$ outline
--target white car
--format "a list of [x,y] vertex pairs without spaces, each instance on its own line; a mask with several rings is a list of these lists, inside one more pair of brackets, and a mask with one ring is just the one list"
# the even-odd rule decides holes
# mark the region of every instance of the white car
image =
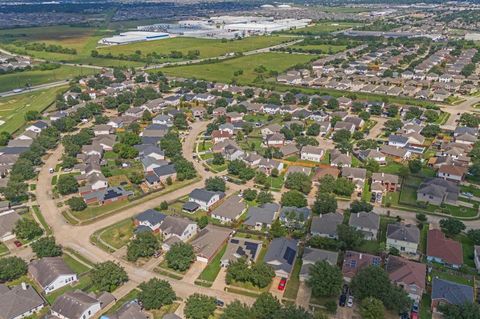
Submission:
[[353,296],[350,295],[348,298],[347,305],[347,307],[351,308],[353,305],[353,298],[354,300]]

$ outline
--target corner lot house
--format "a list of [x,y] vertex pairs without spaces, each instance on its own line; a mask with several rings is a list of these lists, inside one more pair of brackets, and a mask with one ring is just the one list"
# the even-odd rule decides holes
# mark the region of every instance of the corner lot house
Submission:
[[304,281],[308,280],[309,276],[310,268],[317,262],[322,261],[326,261],[331,265],[336,267],[339,253],[330,251],[319,249],[309,247],[305,247],[302,259],[302,265],[299,276],[300,281]]
[[318,216],[313,216],[312,220],[310,233],[314,236],[319,236],[328,238],[337,239],[338,238],[337,231],[337,226],[343,222],[343,215],[339,213],[330,213],[326,214],[322,214]]
[[273,239],[269,246],[266,254],[264,258],[264,262],[272,266],[275,272],[276,276],[280,277],[289,278],[291,272],[295,261],[297,250],[297,241],[293,239],[288,239],[283,237]]
[[22,219],[21,218],[14,210],[6,210],[8,211],[0,212],[0,242],[9,240],[15,238],[15,234],[13,234],[13,229],[15,226],[18,220]]
[[261,241],[243,238],[234,237],[229,240],[226,250],[221,260],[221,267],[227,267],[231,263],[242,257],[247,259],[247,261],[255,262],[261,249],[262,245]]
[[420,238],[420,231],[416,225],[394,224],[388,224],[387,229],[387,236],[386,249],[388,250],[393,247],[397,249],[400,253],[406,253],[416,255]]
[[193,202],[198,204],[201,209],[207,211],[216,203],[226,195],[222,192],[214,192],[203,189],[199,189],[197,188],[192,191],[189,196],[189,202]]
[[163,222],[166,217],[166,215],[152,209],[149,209],[137,215],[134,219],[134,223],[136,227],[136,231],[140,231],[143,228],[150,231],[155,232],[159,232],[161,223]]
[[0,315],[2,319],[18,319],[31,316],[39,311],[44,307],[45,301],[35,290],[32,286],[23,283],[20,285],[9,288],[6,285],[0,284]]
[[417,191],[417,201],[426,202],[430,204],[439,206],[443,203],[457,204],[456,203],[459,193],[459,188],[456,183],[439,178],[432,178],[424,181],[420,186]]
[[92,317],[101,310],[101,306],[100,301],[86,293],[82,291],[76,290],[78,291],[71,291],[64,294],[57,298],[51,309],[52,315],[57,317],[61,319],[88,319]]
[[427,260],[431,262],[436,262],[456,269],[460,268],[463,263],[463,252],[462,247],[460,243],[454,240],[446,238],[444,234],[439,229],[433,229],[429,231],[427,237]]
[[172,216],[167,216],[161,224],[160,227],[160,231],[164,237],[164,239],[168,239],[171,237],[177,237],[180,241],[185,241],[189,239],[197,233],[197,224],[189,219]]
[[473,288],[470,286],[460,284],[438,278],[434,278],[432,284],[432,291],[431,295],[432,299],[431,306],[432,312],[437,313],[439,312],[439,306],[443,304],[462,305],[468,302],[470,303],[474,301],[474,295]]
[[377,237],[380,225],[380,217],[372,212],[368,213],[364,212],[360,212],[358,213],[350,215],[349,224],[351,226],[358,230],[363,231],[365,240],[373,240],[377,239]]
[[30,263],[28,269],[29,273],[38,284],[42,287],[43,291],[47,294],[58,289],[77,281],[77,274],[71,270],[61,257],[46,257],[41,259],[35,260]]
[[425,279],[426,273],[426,265],[424,264],[408,260],[401,257],[390,255],[388,258],[385,268],[389,275],[391,281],[404,289],[412,300],[419,302],[426,287]]
[[223,223],[227,223],[232,222],[236,220],[244,213],[246,209],[246,205],[242,197],[237,195],[233,195],[228,198],[224,201],[216,208],[211,212],[211,217],[219,220]]
[[211,225],[207,225],[204,229],[200,230],[197,237],[191,242],[197,257],[197,261],[206,263],[210,262],[223,245],[226,242],[233,231],[230,229]]

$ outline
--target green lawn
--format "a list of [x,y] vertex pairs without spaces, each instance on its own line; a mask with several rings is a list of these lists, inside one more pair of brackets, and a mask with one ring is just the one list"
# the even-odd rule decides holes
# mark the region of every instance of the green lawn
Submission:
[[[268,79],[270,71],[281,73],[297,64],[301,64],[306,63],[315,58],[311,55],[304,55],[269,52],[236,58],[209,64],[200,64],[167,68],[162,70],[166,75],[188,78],[197,78],[212,81],[216,81],[225,83],[229,83],[234,79],[240,84],[251,84],[258,75]],[[268,71],[259,73],[253,69],[263,65]],[[234,73],[237,73],[243,70],[243,74],[235,76]]]
[[105,205],[99,206],[95,205],[87,207],[85,210],[81,211],[71,211],[70,214],[74,216],[76,218],[82,221],[98,217],[104,215],[121,208],[127,205],[129,201],[118,201]]
[[302,260],[301,258],[297,258],[294,265],[291,275],[288,280],[287,283],[283,297],[288,299],[292,299],[295,300],[297,296],[298,290],[300,285],[299,276],[302,265]]
[[[0,98],[0,120],[6,122],[0,125],[0,131],[6,131],[10,133],[13,133],[23,127],[25,123],[24,115],[31,110],[42,112],[50,106],[55,100],[57,94],[64,91],[66,87],[57,87],[49,89],[21,94],[9,97]],[[2,80],[0,75],[0,77],[0,83]],[[0,87],[2,87],[1,83]]]
[[430,319],[432,318],[432,314],[430,309],[431,305],[431,296],[428,294],[423,294],[420,305],[420,319]]
[[71,256],[67,253],[64,253],[62,258],[65,262],[76,274],[80,275],[85,273],[89,271],[91,268],[88,267]]
[[461,242],[463,251],[463,263],[473,268],[475,268],[474,255],[474,244],[466,235],[462,234],[461,234],[455,237],[455,239]]
[[117,249],[119,249],[126,245],[133,236],[134,227],[132,219],[129,218],[119,222],[104,229],[100,234],[100,238],[108,244]]
[[44,217],[40,211],[39,206],[35,205],[33,205],[32,208],[33,212],[41,224],[47,235],[51,235],[52,233],[52,231],[50,227],[46,221]]
[[454,282],[465,285],[473,286],[473,280],[471,280],[459,274],[457,274],[453,271],[448,269],[442,270],[434,266],[435,267],[432,271],[431,275],[432,279],[436,277],[446,280]]
[[200,280],[211,282],[213,283],[219,272],[221,268],[221,264],[220,262],[226,250],[228,244],[224,244],[222,248],[215,256],[212,260],[202,272],[198,278]]
[[62,65],[59,68],[51,70],[34,70],[0,75],[0,92],[8,91],[19,88],[24,88],[28,84],[32,86],[53,82],[68,80],[80,75],[94,74],[93,69]]
[[8,254],[9,252],[8,248],[2,243],[0,243],[0,256]]
[[326,22],[320,22],[314,25],[309,27],[292,30],[287,33],[299,34],[312,35],[328,32],[333,32],[342,30],[362,25],[361,23],[345,22],[339,22],[330,21]]
[[137,298],[138,294],[141,291],[136,288],[132,290],[127,294],[118,300],[117,301],[105,314],[110,314],[110,315],[114,313],[121,308],[124,304]]
[[80,276],[79,281],[76,283],[72,285],[68,285],[54,291],[46,296],[46,300],[51,304],[55,303],[54,302],[58,297],[66,292],[71,291],[78,290],[87,291],[91,291],[93,288],[93,283],[91,277],[88,275],[82,275],[84,276]]

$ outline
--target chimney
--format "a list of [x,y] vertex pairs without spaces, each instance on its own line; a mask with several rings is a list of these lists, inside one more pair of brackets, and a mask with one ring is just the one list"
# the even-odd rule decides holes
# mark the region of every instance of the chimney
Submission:
[[360,216],[360,212],[357,212],[357,218],[361,217]]
[[22,290],[27,290],[27,286],[25,282],[22,282],[21,284]]
[[363,254],[361,252],[359,255],[359,260],[361,260],[363,256]]

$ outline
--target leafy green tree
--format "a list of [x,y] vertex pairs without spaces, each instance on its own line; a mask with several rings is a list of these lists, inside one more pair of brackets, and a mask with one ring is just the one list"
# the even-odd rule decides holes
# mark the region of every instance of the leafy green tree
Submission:
[[201,229],[205,228],[208,225],[209,221],[208,217],[207,216],[203,216],[199,218],[197,222],[198,227]]
[[282,225],[278,219],[277,218],[274,222],[273,220],[271,227],[269,231],[270,235],[274,237],[275,238],[283,237],[284,236],[287,234],[287,229]]
[[14,234],[19,238],[25,240],[31,240],[38,236],[42,236],[43,232],[42,228],[33,220],[28,218],[23,218],[19,220],[18,220],[13,230]]
[[335,188],[335,179],[331,174],[330,176],[329,174],[322,177],[318,180],[319,185],[318,186],[318,193],[332,193]]
[[480,319],[480,305],[477,303],[473,303],[469,302],[462,305],[443,304],[439,307],[441,312],[442,312],[445,319]]
[[184,242],[180,242],[172,245],[169,251],[165,254],[165,259],[167,262],[168,267],[178,271],[186,271],[190,266],[194,262],[195,256],[193,248],[190,244],[182,243]]
[[440,127],[437,125],[429,124],[424,127],[421,132],[422,135],[428,138],[432,138],[437,136],[441,131]]
[[282,308],[280,303],[277,298],[273,297],[270,293],[262,293],[256,300],[253,305],[251,309],[252,315],[253,313],[253,318],[258,319],[276,319],[276,315],[281,308]]
[[338,267],[330,265],[327,261],[319,261],[312,266],[309,271],[309,278],[307,284],[312,288],[312,292],[313,296],[320,297],[328,297],[335,296],[339,294],[341,290],[343,282],[343,277],[341,271]]
[[379,171],[380,167],[379,163],[373,159],[367,159],[367,160],[364,165],[364,168],[368,171],[374,173]]
[[216,176],[217,177],[211,177],[206,179],[205,182],[205,189],[209,191],[212,191],[225,192],[226,188],[226,184],[224,180],[220,177]]
[[362,201],[355,200],[350,203],[350,211],[353,215],[354,214],[361,212],[371,212],[373,209],[373,205],[372,205],[369,203],[362,200]]
[[187,319],[207,319],[212,316],[216,308],[216,298],[196,293],[189,296],[186,302],[185,308],[184,312]]
[[136,237],[131,241],[127,247],[127,261],[135,261],[140,258],[149,257],[153,256],[160,247],[159,241],[152,232],[143,232],[136,235]]
[[15,176],[16,179],[21,181],[25,181],[34,178],[36,175],[33,164],[30,160],[23,158],[19,158],[16,162],[12,168],[11,172],[11,176]]
[[[107,261],[95,265],[91,272],[92,281],[96,289],[103,291],[112,292],[124,283],[128,281],[128,276],[126,272],[123,267],[116,263],[112,261]],[[145,308],[147,306],[144,304]]]
[[316,123],[315,123],[311,125],[307,128],[306,134],[310,136],[318,136],[320,133],[320,125]]
[[137,185],[141,184],[144,179],[144,175],[143,172],[135,171],[132,172],[128,174],[128,178],[130,182]]
[[11,134],[7,132],[3,131],[1,132],[0,133],[0,146],[6,146],[11,138]]
[[385,310],[382,301],[372,297],[367,297],[361,301],[360,312],[362,318],[367,319],[383,319],[385,315]]
[[212,164],[217,165],[223,165],[225,162],[225,160],[222,154],[220,153],[214,153],[213,155]]
[[224,312],[223,313],[220,317],[220,319],[251,319],[252,315],[250,309],[248,305],[244,304],[237,300],[234,300],[234,301],[230,303],[224,308]]
[[254,189],[245,189],[243,192],[243,198],[248,201],[252,201],[256,199],[257,195],[257,191]]
[[350,226],[342,224],[341,224],[337,226],[337,233],[340,244],[343,249],[347,250],[356,248],[360,246],[363,242],[364,241],[364,237],[362,232]]
[[459,234],[460,232],[464,231],[466,227],[464,223],[461,221],[457,219],[453,218],[445,218],[447,219],[442,219],[439,224],[441,229],[447,236],[452,237]]
[[342,196],[351,196],[355,188],[355,185],[349,180],[343,177],[339,177],[335,182],[335,185],[333,191],[336,194]]
[[426,215],[427,214],[421,213],[417,213],[416,216],[417,221],[420,221],[418,222],[423,223],[427,221],[428,219]]
[[313,205],[312,210],[313,213],[318,215],[321,214],[334,213],[337,209],[337,202],[336,197],[329,193],[324,193],[319,191],[317,194],[316,199]]
[[468,238],[476,245],[480,245],[480,229],[470,229],[467,234]]
[[0,258],[0,282],[4,282],[14,280],[19,278],[23,275],[27,273],[28,267],[25,261],[19,257],[14,256],[10,257]]
[[397,119],[392,119],[387,121],[386,121],[384,125],[385,130],[389,132],[394,132],[401,128],[403,126],[403,122],[401,120]]
[[284,206],[302,207],[306,207],[307,205],[307,200],[305,196],[300,192],[296,190],[292,190],[282,194],[281,201],[281,205]]
[[68,174],[66,175],[61,175],[58,179],[56,187],[57,187],[58,192],[62,195],[66,195],[70,194],[75,193],[78,191],[79,185],[77,181],[73,175]]
[[60,256],[62,253],[62,248],[58,245],[56,243],[54,238],[52,237],[44,237],[39,239],[31,244],[32,251],[36,254],[38,258],[49,257],[53,257]]
[[274,198],[271,192],[264,191],[260,191],[257,196],[257,203],[260,205],[273,202]]
[[67,205],[69,206],[71,210],[76,211],[82,211],[87,208],[87,205],[84,200],[80,197],[72,197],[66,201]]
[[422,168],[422,162],[418,159],[413,159],[408,162],[408,166],[411,173],[415,174],[420,172]]
[[138,295],[138,300],[141,301],[143,306],[146,310],[159,309],[164,306],[172,304],[176,299],[176,295],[171,286],[169,282],[156,278],[151,278],[148,282],[144,282],[139,285],[139,287],[141,290]]
[[312,182],[310,178],[305,173],[299,172],[295,172],[288,174],[285,183],[285,187],[292,190],[296,190],[301,192],[305,194],[309,193],[312,187]]

